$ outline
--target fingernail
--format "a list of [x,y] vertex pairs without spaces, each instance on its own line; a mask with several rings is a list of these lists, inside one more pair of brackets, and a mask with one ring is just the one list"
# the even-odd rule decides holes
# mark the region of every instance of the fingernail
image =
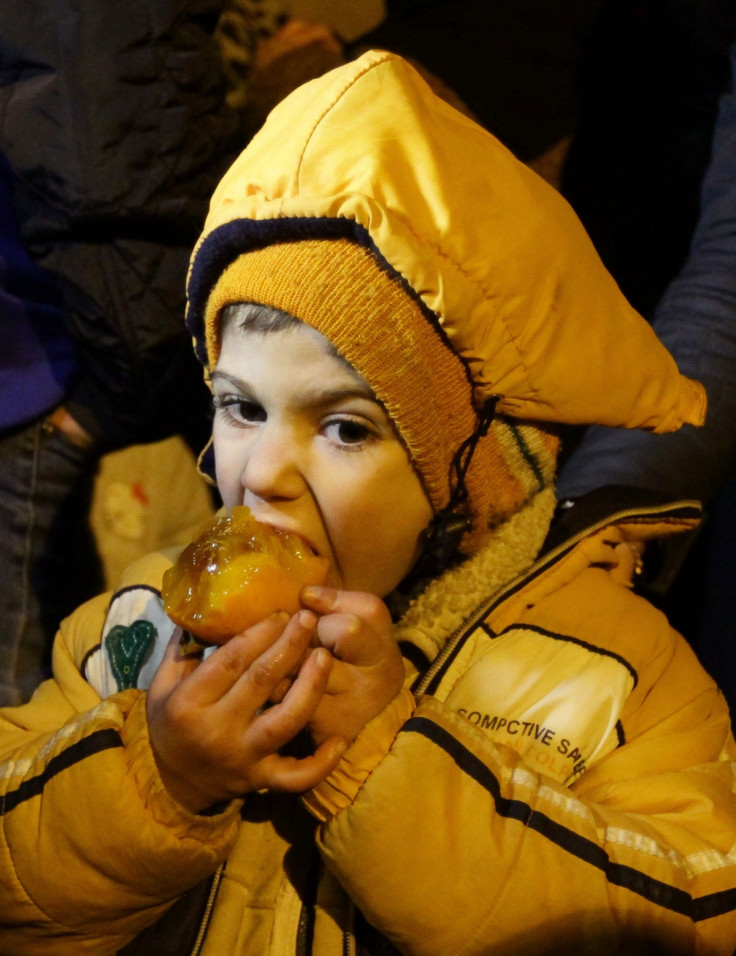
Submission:
[[308,630],[313,629],[317,623],[317,616],[311,611],[305,609],[299,610],[299,622],[302,627]]
[[321,646],[309,650],[309,657],[314,656],[320,666],[326,666],[331,665],[331,655],[328,649]]
[[330,604],[334,604],[339,593],[333,588],[325,586],[307,585],[302,589],[301,594],[302,600],[306,602],[316,601],[324,605]]

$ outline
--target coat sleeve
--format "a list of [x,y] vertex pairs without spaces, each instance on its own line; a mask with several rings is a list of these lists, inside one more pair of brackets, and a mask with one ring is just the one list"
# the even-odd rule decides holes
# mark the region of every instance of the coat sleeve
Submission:
[[[516,751],[492,739],[445,703],[429,696],[419,699],[414,715],[396,713],[396,703],[369,726],[347,752],[337,773],[307,796],[307,804],[323,821],[319,840],[323,855],[366,918],[404,953],[425,956],[448,954],[603,952],[732,954],[736,945],[736,803],[734,799],[734,749],[725,702],[706,674],[690,665],[689,648],[680,643],[686,669],[676,653],[654,685],[641,689],[637,732],[567,787],[532,769]],[[678,688],[690,668],[690,688]]]
[[27,954],[116,953],[128,940],[157,919],[178,896],[214,872],[233,846],[239,820],[238,802],[212,817],[189,814],[168,797],[157,772],[147,733],[144,693],[128,689],[102,701],[77,670],[72,650],[94,626],[98,634],[108,598],[103,596],[82,607],[64,623],[54,648],[54,679],[42,684],[28,705],[0,711],[1,810],[0,853],[0,953]]

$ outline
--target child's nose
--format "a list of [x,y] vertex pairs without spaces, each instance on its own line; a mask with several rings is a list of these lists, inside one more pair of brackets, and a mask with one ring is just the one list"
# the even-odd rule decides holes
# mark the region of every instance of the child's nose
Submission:
[[293,436],[287,431],[264,428],[250,448],[241,479],[245,491],[257,497],[265,499],[298,497],[304,489],[305,481],[299,463],[298,445]]

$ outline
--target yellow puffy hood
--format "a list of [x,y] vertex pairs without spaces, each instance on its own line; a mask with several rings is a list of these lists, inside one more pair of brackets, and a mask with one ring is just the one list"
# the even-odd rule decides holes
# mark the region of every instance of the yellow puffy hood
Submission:
[[188,319],[201,360],[207,361],[202,322],[210,291],[224,269],[245,250],[289,239],[347,237],[367,245],[405,281],[434,315],[473,377],[478,403],[491,393],[501,395],[497,411],[512,417],[538,421],[637,427],[663,432],[704,421],[706,402],[703,386],[680,375],[674,361],[647,324],[629,305],[602,264],[576,215],[560,195],[519,161],[494,137],[436,97],[419,75],[402,59],[386,52],[371,52],[294,91],[274,112],[218,185],[190,270]]

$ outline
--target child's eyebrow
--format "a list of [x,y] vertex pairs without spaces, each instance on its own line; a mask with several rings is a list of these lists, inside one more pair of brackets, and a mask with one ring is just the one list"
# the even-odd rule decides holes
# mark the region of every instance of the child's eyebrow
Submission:
[[[367,384],[356,380],[353,384],[342,387],[329,388],[316,384],[301,391],[299,397],[301,404],[313,406],[327,406],[351,398],[357,398],[369,401],[383,408],[380,402]],[[245,396],[256,398],[254,392],[250,384],[222,370],[214,369],[211,378],[213,383],[221,382],[226,384]]]

